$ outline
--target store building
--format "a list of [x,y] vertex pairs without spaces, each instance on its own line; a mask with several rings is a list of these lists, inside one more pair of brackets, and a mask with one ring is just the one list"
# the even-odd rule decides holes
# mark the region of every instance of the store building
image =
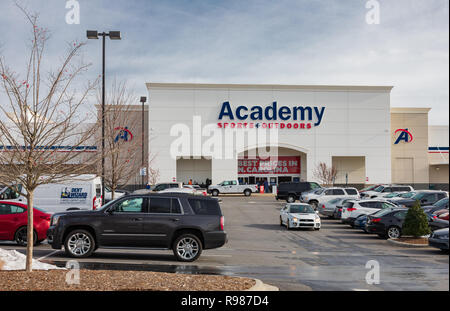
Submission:
[[265,178],[272,183],[301,180],[318,181],[316,171],[319,164],[324,163],[337,169],[335,184],[351,184],[358,185],[395,182],[427,185],[431,183],[448,184],[448,127],[428,127],[428,108],[391,108],[390,97],[391,86],[318,86],[296,85],[248,85],[147,83],[149,94],[149,153],[152,157],[152,167],[159,170],[159,181],[172,181],[205,183],[209,178],[214,184],[225,180],[238,179],[244,182],[253,183]]

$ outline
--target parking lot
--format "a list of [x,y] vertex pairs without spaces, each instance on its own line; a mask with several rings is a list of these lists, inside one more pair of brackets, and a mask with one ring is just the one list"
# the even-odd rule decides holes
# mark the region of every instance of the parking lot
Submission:
[[[279,225],[279,211],[284,202],[275,200],[271,195],[254,195],[249,197],[237,196],[222,196],[222,210],[225,216],[225,228],[228,234],[229,242],[222,248],[204,251],[200,259],[192,263],[181,263],[176,261],[171,251],[98,249],[92,257],[80,260],[81,266],[87,268],[135,269],[184,273],[205,273],[246,276],[260,279],[283,290],[449,290],[449,255],[437,249],[428,247],[422,248],[407,248],[393,245],[375,235],[370,235],[342,224],[337,220],[322,218],[322,229],[318,231],[303,229],[290,231]],[[61,265],[69,260],[62,251],[54,251],[45,242],[35,248],[35,257]],[[371,270],[365,267],[368,260],[377,260],[380,265],[380,284],[369,285],[366,281],[366,274]],[[0,247],[6,249],[16,249],[21,252],[25,252],[24,248],[11,243],[1,242]]]

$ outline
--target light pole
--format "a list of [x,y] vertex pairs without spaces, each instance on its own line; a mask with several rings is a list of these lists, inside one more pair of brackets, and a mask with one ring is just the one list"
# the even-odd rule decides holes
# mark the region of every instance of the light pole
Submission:
[[104,32],[100,33],[97,31],[87,30],[87,39],[98,39],[99,36],[102,36],[102,116],[101,114],[102,122],[102,134],[101,138],[102,142],[102,163],[101,167],[102,197],[102,206],[104,201],[103,199],[105,195],[105,184],[104,180],[105,172],[105,37],[109,36],[111,40],[121,40],[121,35],[120,31],[111,31],[108,33]]
[[[142,104],[142,166],[141,170],[142,178],[142,184],[145,188],[145,177],[143,167],[144,169],[145,161],[145,155],[144,148],[145,144],[144,139],[145,129],[144,131],[145,126],[144,117],[145,116],[144,109],[144,105],[146,101],[146,97],[145,96],[141,96],[143,97],[140,97],[140,101]],[[145,174],[148,174],[147,169],[149,168],[146,168]]]

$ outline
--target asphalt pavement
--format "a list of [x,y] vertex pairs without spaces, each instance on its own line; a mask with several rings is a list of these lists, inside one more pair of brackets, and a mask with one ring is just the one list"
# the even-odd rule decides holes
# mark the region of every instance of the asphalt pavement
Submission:
[[[229,242],[222,248],[204,251],[201,257],[193,263],[179,263],[170,251],[120,249],[98,249],[92,257],[79,260],[81,267],[95,269],[118,269],[164,271],[162,272],[217,274],[258,278],[264,282],[278,287],[282,290],[346,290],[355,291],[378,290],[422,290],[426,291],[449,290],[449,254],[430,247],[420,248],[407,248],[391,244],[375,235],[367,234],[360,230],[353,229],[337,220],[322,218],[322,229],[318,231],[306,229],[287,230],[279,225],[279,211],[285,202],[277,201],[271,196],[253,195],[249,197],[237,196],[222,196],[222,209],[225,216],[225,229],[228,234]],[[63,251],[54,251],[45,242],[35,248],[35,258],[63,266],[70,258],[66,257]],[[366,277],[373,279],[373,268],[379,264],[379,284],[367,284]],[[15,249],[24,253],[26,249],[9,242],[1,242],[0,247],[6,249]]]

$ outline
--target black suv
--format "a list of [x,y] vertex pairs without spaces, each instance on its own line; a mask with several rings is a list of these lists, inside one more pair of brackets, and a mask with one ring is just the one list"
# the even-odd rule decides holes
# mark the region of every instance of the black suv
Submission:
[[209,249],[221,247],[227,242],[227,236],[224,230],[224,219],[218,201],[213,198],[180,193],[150,194],[128,195],[110,202],[98,210],[88,211],[77,211],[54,214],[51,219],[51,225],[47,233],[48,243],[55,249],[60,249],[63,245],[68,256],[81,258],[90,256],[98,247],[127,247],[165,249],[171,249],[179,261],[193,261],[198,259],[203,249]]
[[278,185],[277,190],[277,194],[276,198],[277,200],[281,199],[285,200],[290,203],[294,202],[300,198],[302,193],[308,191],[316,189],[321,187],[320,185],[314,182],[283,182]]

